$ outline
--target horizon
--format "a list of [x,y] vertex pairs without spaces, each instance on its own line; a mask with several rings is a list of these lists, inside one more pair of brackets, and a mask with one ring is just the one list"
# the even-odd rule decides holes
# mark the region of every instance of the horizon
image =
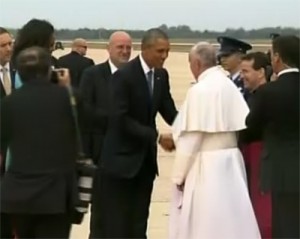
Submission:
[[1,0],[1,14],[0,19],[1,25],[14,29],[18,29],[23,26],[26,22],[33,18],[38,18],[50,21],[56,29],[97,29],[101,28],[110,29],[129,29],[134,30],[147,29],[164,24],[171,26],[186,25],[195,30],[203,31],[206,29],[219,32],[228,29],[238,29],[242,27],[246,30],[258,29],[275,26],[300,28],[300,18],[299,14],[300,4],[300,0],[272,0],[271,5],[269,0],[252,0],[247,6],[247,2],[238,0],[204,0],[200,1],[196,0],[142,0],[142,4],[140,0],[87,0],[83,1],[75,0],[67,0],[63,1],[59,0],[25,0]]
[[[195,31],[204,32],[206,31],[211,32],[225,32],[230,30],[234,31],[238,30],[251,31],[264,30],[271,29],[286,30],[290,29],[295,30],[300,30],[300,27],[284,26],[276,26],[274,27],[270,26],[255,28],[250,29],[246,29],[242,27],[239,27],[235,28],[229,27],[223,30],[219,30],[207,29],[201,30],[195,29],[187,25],[182,24],[176,25],[171,25],[169,26],[163,23],[153,28],[157,28],[163,25],[165,25],[169,28],[174,27],[185,26],[189,27],[191,31]],[[80,30],[84,29],[93,30],[101,30],[114,31],[118,30],[133,31],[146,31],[149,29],[134,29],[130,28],[126,29],[118,28],[105,28],[101,27],[97,28],[90,28],[86,27],[72,28],[63,27],[61,28],[55,28],[56,31],[65,30],[77,31]],[[8,26],[2,26],[5,28],[12,30],[18,30],[22,27],[17,28]]]
[[[166,25],[169,29],[172,27],[176,27],[185,26],[189,27],[191,31],[198,31],[202,32],[206,31],[213,32],[224,32],[230,30],[234,30],[232,31],[238,30],[251,31],[262,30],[273,29],[284,30],[291,29],[296,30],[300,30],[300,26],[269,26],[254,28],[248,29],[241,27],[235,27],[237,28],[232,27],[228,27],[223,30],[205,29],[203,30],[195,29],[188,25],[183,24],[175,25],[168,25],[164,23],[159,24],[161,25],[156,26],[152,28],[157,28],[162,26],[162,25]],[[124,29],[126,28],[108,28],[102,27],[94,28],[82,27],[74,28],[62,27],[60,28],[55,28],[55,30],[73,30],[73,31],[85,29],[92,30],[104,30],[113,31],[118,30],[137,31],[145,31],[149,29],[130,28]],[[4,26],[4,28],[15,30],[19,30],[22,26],[19,27],[19,28],[7,26]],[[33,17],[29,20],[34,19]],[[50,21],[49,22],[52,24]]]

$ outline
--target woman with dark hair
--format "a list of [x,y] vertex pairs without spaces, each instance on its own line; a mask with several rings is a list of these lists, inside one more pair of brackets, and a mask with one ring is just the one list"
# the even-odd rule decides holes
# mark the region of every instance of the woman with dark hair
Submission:
[[55,38],[54,35],[54,28],[52,24],[45,20],[36,19],[32,19],[23,26],[18,32],[14,46],[13,54],[12,59],[15,64],[16,57],[21,51],[29,47],[36,46],[44,48],[52,52],[54,49]]

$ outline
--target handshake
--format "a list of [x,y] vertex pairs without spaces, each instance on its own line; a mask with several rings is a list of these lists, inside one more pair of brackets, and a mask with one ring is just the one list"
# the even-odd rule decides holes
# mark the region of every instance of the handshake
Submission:
[[158,142],[163,149],[168,152],[171,152],[175,150],[175,144],[173,139],[172,134],[161,134],[163,135],[159,135]]

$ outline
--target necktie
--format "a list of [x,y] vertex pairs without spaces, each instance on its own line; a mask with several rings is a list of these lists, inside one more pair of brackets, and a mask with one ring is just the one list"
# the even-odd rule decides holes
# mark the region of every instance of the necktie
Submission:
[[147,74],[147,81],[149,90],[150,96],[152,96],[153,90],[153,72],[151,69]]
[[2,68],[3,78],[3,83],[4,89],[6,93],[6,95],[10,95],[11,93],[11,83],[8,70],[7,68]]

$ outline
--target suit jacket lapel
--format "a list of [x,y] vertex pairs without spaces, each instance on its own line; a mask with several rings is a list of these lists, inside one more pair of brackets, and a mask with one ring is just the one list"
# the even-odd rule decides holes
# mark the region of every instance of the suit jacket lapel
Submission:
[[110,77],[112,74],[112,72],[108,61],[106,61],[105,64],[105,72],[104,70],[105,78],[106,78]]

